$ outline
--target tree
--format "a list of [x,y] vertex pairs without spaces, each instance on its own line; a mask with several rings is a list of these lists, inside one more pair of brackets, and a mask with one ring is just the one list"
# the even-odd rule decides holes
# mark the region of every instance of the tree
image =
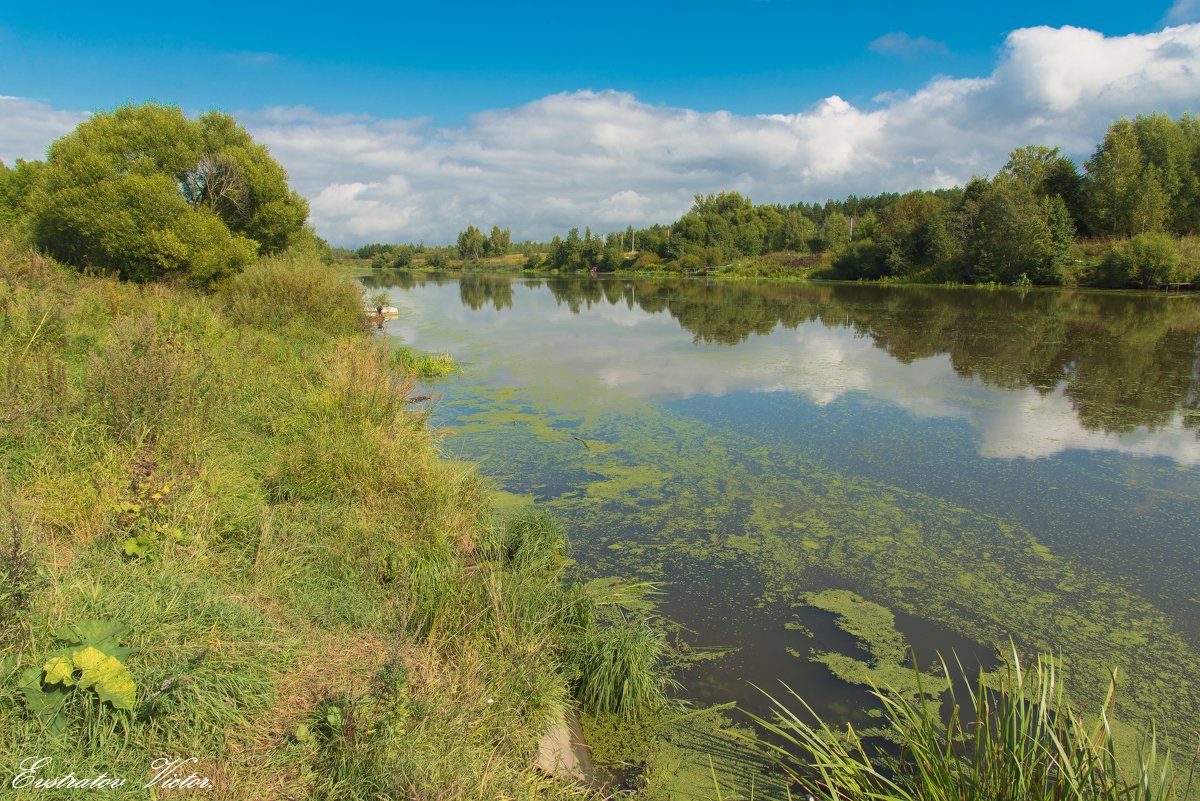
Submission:
[[[1087,165],[1092,194],[1095,229],[1102,232],[1130,236],[1137,234],[1164,230],[1168,220],[1169,207],[1173,200],[1172,186],[1180,184],[1174,165],[1154,163],[1143,150],[1138,128],[1141,124],[1149,140],[1154,140],[1158,123],[1146,125],[1140,117],[1138,123],[1123,118],[1110,126],[1103,141]],[[1167,162],[1168,146],[1154,148],[1161,151],[1156,160]]]
[[816,225],[798,210],[789,210],[783,216],[782,224],[778,234],[779,239],[774,244],[775,249],[805,252],[810,251],[810,243],[816,233]]
[[457,246],[459,254],[462,259],[478,259],[483,256],[487,245],[487,241],[482,232],[473,225],[469,225],[464,231],[460,232],[457,241]]
[[1013,283],[1024,273],[1031,281],[1051,282],[1055,273],[1055,259],[1059,252],[1042,203],[1025,183],[1000,174],[992,183],[977,179],[967,186],[967,198],[964,204],[964,226],[967,232],[966,253],[970,278],[977,282]]
[[308,204],[287,186],[286,171],[229,116],[214,112],[189,121],[176,106],[126,105],[110,113],[98,114],[52,144],[29,202],[34,242],[67,264],[117,271],[124,278],[142,281],[180,273],[196,283],[206,283],[240,271],[259,255],[284,249],[305,231]]
[[818,236],[824,250],[835,250],[846,245],[851,241],[852,231],[849,218],[839,211],[834,211],[825,218]]
[[1084,181],[1075,163],[1070,159],[1062,155],[1059,148],[1048,148],[1043,146],[1027,145],[1012,151],[1008,162],[1002,169],[1000,174],[1014,179],[1026,185],[1039,197],[1060,197],[1072,219],[1078,221],[1086,219]]
[[511,229],[507,228],[502,230],[497,226],[493,226],[487,243],[486,248],[488,255],[497,256],[505,255],[509,252],[511,241]]
[[905,275],[950,258],[954,251],[945,222],[945,202],[926,192],[914,191],[900,198],[875,227],[874,238],[880,250],[880,254],[891,275]]

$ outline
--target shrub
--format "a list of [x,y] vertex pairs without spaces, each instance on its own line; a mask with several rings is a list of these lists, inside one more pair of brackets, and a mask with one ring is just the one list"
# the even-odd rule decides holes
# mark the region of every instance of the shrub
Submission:
[[1138,235],[1115,246],[1104,260],[1101,270],[1101,280],[1104,285],[1112,287],[1125,286],[1154,287],[1170,282],[1176,277],[1180,261],[1179,247],[1173,238],[1164,233],[1147,233]]
[[333,269],[310,259],[276,257],[263,260],[226,283],[221,293],[231,317],[237,322],[261,328],[277,328],[293,322],[312,327],[331,335],[341,335],[361,331],[366,324],[360,289]]

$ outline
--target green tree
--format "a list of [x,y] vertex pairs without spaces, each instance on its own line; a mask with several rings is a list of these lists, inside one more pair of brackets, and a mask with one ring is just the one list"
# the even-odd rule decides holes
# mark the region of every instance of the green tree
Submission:
[[825,218],[819,234],[819,239],[824,250],[835,250],[848,244],[851,240],[851,229],[849,217],[839,211],[834,211]]
[[1097,232],[1131,236],[1137,234],[1166,230],[1171,223],[1172,207],[1183,196],[1183,220],[1188,216],[1186,192],[1194,192],[1194,179],[1187,139],[1180,126],[1163,115],[1140,117],[1136,122],[1124,118],[1112,124],[1093,157],[1087,163],[1092,195],[1092,208]]
[[1028,145],[1016,149],[1010,153],[1010,157],[1000,174],[1014,179],[1026,185],[1039,197],[1060,197],[1073,221],[1087,220],[1086,195],[1084,188],[1084,181],[1075,163],[1070,159],[1062,155],[1060,149],[1033,145]]
[[811,241],[816,233],[816,225],[799,210],[788,210],[783,216],[783,221],[774,247],[778,250],[788,250],[800,252],[808,252],[811,248]]
[[230,229],[257,242],[262,254],[281,251],[300,238],[308,212],[307,202],[288,188],[286,171],[270,156],[265,146],[254,143],[249,135],[230,115],[211,111],[197,120],[203,139],[203,147],[183,177],[182,184],[185,197],[195,207],[206,207],[217,213]]
[[482,232],[473,225],[470,225],[458,235],[457,244],[458,253],[461,258],[470,260],[479,259],[484,255],[487,245],[487,240]]
[[493,226],[490,233],[487,243],[486,248],[488,255],[497,256],[505,255],[509,252],[511,243],[511,229],[507,228],[502,230],[497,226]]
[[1024,274],[1032,280],[1046,282],[1052,280],[1057,251],[1043,205],[1029,187],[1023,182],[1001,175],[993,183],[977,179],[968,186],[963,215],[967,237],[966,242],[967,272],[972,281],[1011,283]]
[[200,284],[240,271],[260,254],[282,250],[305,230],[307,202],[288,189],[284,170],[227,115],[211,112],[192,122],[176,106],[126,105],[110,113],[98,114],[52,144],[29,201],[34,241],[58,259],[76,266],[113,270],[132,280],[146,280],[179,273]]
[[29,213],[29,202],[41,170],[45,166],[41,161],[28,162],[18,158],[11,169],[0,162],[0,234],[15,235],[18,227],[26,224]]
[[874,237],[889,275],[907,275],[931,265],[950,258],[954,251],[945,220],[946,203],[928,192],[914,191],[900,198],[874,228]]

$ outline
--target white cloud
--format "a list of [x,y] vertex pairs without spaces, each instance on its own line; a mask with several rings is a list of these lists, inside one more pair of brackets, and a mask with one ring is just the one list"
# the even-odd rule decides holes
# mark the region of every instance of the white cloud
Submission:
[[872,41],[868,46],[871,51],[886,55],[894,55],[906,58],[914,58],[928,54],[938,55],[947,53],[948,49],[945,43],[922,36],[914,37],[905,32],[890,32]]
[[89,114],[83,112],[58,110],[43,102],[18,97],[0,96],[0,160],[9,166],[18,158],[27,160],[44,159],[46,149],[50,142],[71,130]]
[[[1012,148],[1031,143],[1058,145],[1076,157],[1087,157],[1113,118],[1140,113],[1195,111],[1200,91],[1200,23],[1143,35],[1112,37],[1080,28],[1027,28],[1010,33],[997,68],[987,77],[936,78],[914,93],[883,93],[870,106],[856,106],[834,95],[794,114],[747,116],[647,104],[622,91],[584,91],[551,95],[519,107],[481,112],[455,128],[437,128],[425,119],[378,119],[354,115],[326,116],[305,108],[277,108],[237,115],[289,170],[295,187],[310,199],[317,231],[336,244],[420,240],[433,244],[450,241],[466,224],[511,226],[515,238],[546,239],[573,226],[611,230],[673,220],[689,207],[693,194],[735,189],[760,202],[820,201],[845,195],[949,186],[999,169]],[[0,158],[38,156],[47,141],[84,116],[28,101],[0,101]],[[1175,9],[1184,14],[1195,0],[1180,0]]]
[[1200,20],[1200,0],[1175,0],[1167,13],[1165,20],[1167,24],[1175,25],[1193,22]]
[[612,229],[670,221],[689,208],[693,193],[738,189],[759,202],[790,202],[868,193],[949,186],[998,169],[1015,146],[1032,143],[1059,145],[1077,157],[1086,157],[1115,117],[1157,111],[1177,114],[1193,109],[1200,92],[1200,25],[1186,25],[1151,34],[1111,37],[1080,28],[1030,28],[1012,32],[994,73],[982,78],[936,78],[915,93],[886,95],[871,107],[856,106],[834,95],[796,114],[745,116],[646,104],[624,91],[586,91],[553,95],[516,108],[485,111],[453,130],[433,128],[428,122],[308,117],[286,122],[248,117],[244,120],[290,170],[299,188],[314,198],[335,185],[382,185],[391,176],[404,178],[405,193],[364,190],[344,198],[334,213],[314,203],[314,221],[330,241],[403,240],[448,241],[467,224],[510,226],[517,238],[545,239],[572,226]]

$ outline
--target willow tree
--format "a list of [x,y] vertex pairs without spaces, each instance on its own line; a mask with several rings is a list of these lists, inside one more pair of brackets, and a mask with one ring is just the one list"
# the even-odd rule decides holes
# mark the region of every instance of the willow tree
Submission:
[[30,204],[34,241],[58,259],[78,267],[112,271],[139,282],[177,273],[202,284],[239,271],[260,255],[282,250],[304,232],[308,203],[288,187],[286,171],[228,115],[212,111],[190,121],[178,107],[144,104],[95,115],[52,144]]

